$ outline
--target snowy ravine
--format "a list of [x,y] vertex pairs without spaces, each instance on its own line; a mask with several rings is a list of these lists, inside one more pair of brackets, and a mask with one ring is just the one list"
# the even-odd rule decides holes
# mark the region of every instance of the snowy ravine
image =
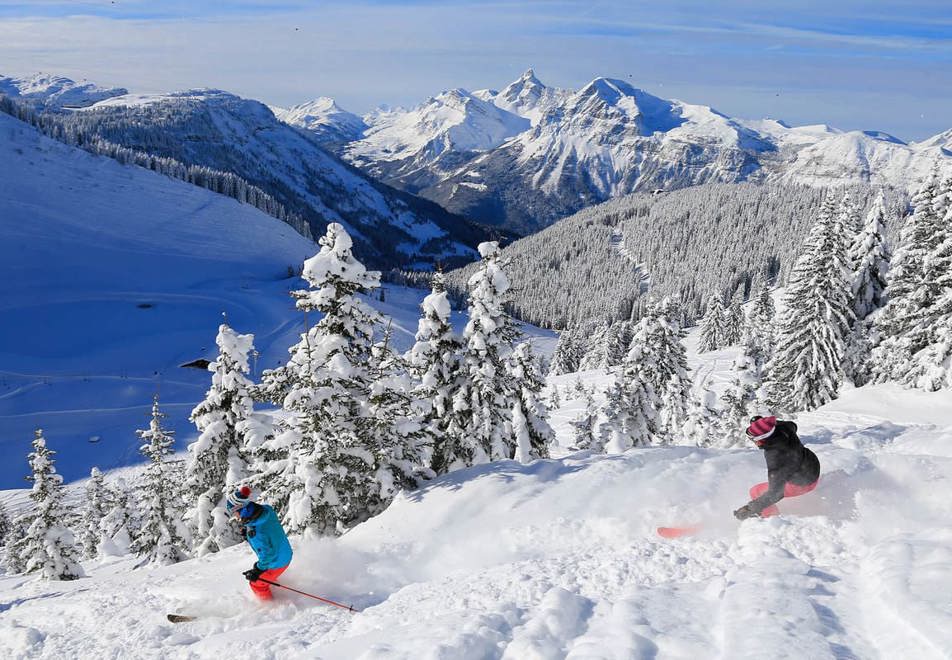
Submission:
[[[803,440],[819,455],[824,472],[816,492],[780,503],[781,518],[736,522],[729,512],[746,501],[748,487],[765,479],[763,460],[757,449],[709,450],[684,447],[637,449],[615,457],[556,450],[557,458],[521,465],[509,461],[456,472],[397,499],[386,512],[337,539],[292,540],[296,555],[282,582],[355,606],[355,615],[280,590],[273,605],[255,603],[240,572],[252,565],[252,551],[242,546],[166,568],[131,570],[134,559],[84,563],[88,578],[62,584],[25,577],[0,577],[0,653],[1,657],[274,658],[899,658],[936,659],[952,657],[952,501],[952,393],[908,392],[888,385],[845,391],[838,401],[798,419]],[[697,355],[690,336],[691,366],[717,388],[726,381],[733,350]],[[563,394],[578,379],[575,374],[550,379],[564,396],[553,422],[562,443],[572,438],[568,423],[582,403]],[[654,534],[658,524],[703,523],[699,536],[670,542]],[[167,611],[198,615],[196,622],[174,625],[165,621]],[[606,384],[604,373],[581,373],[585,386]]]

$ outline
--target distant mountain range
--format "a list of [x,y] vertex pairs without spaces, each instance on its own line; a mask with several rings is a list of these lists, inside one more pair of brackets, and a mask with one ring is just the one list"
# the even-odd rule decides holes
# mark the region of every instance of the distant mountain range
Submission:
[[778,120],[747,120],[732,118],[706,106],[659,98],[619,80],[597,78],[577,91],[546,87],[531,69],[500,91],[455,89],[430,98],[415,108],[376,111],[362,118],[344,111],[327,98],[304,120],[299,106],[281,114],[283,120],[314,133],[324,141],[346,160],[387,183],[433,200],[453,212],[528,234],[585,207],[629,192],[667,190],[711,182],[778,181],[827,186],[866,183],[906,188],[916,185],[936,164],[952,171],[952,131],[912,144],[879,131],[841,131],[824,125],[792,127]]

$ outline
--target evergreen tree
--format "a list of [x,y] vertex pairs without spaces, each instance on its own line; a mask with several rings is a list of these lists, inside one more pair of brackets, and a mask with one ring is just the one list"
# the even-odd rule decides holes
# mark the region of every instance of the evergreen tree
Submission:
[[5,544],[2,559],[2,566],[5,572],[10,575],[23,573],[26,568],[26,557],[24,553],[26,542],[26,532],[30,517],[29,514],[22,514],[11,519],[9,531],[4,539]]
[[451,308],[442,273],[434,273],[431,292],[421,303],[422,315],[419,321],[414,345],[407,354],[407,361],[418,381],[413,396],[422,403],[424,422],[429,428],[433,438],[433,445],[428,463],[436,474],[448,472],[455,442],[453,435],[462,424],[459,414],[453,409],[453,398],[460,384],[460,350],[462,345],[450,324]]
[[742,306],[742,291],[740,286],[731,298],[730,303],[724,314],[724,321],[722,341],[721,347],[736,345],[741,342],[745,323],[745,318]]
[[759,371],[754,359],[745,351],[734,360],[732,380],[728,388],[722,396],[723,410],[720,420],[721,431],[715,445],[723,447],[742,446],[746,444],[745,432],[757,401],[757,394],[762,384]]
[[385,506],[383,475],[389,468],[376,463],[381,450],[364,417],[370,404],[372,379],[371,369],[373,334],[378,318],[375,312],[357,297],[357,293],[371,291],[379,286],[379,272],[369,271],[352,254],[352,240],[341,224],[331,223],[320,240],[321,252],[305,262],[302,275],[311,288],[293,293],[300,311],[322,313],[320,321],[301,335],[301,340],[290,348],[286,372],[291,385],[281,405],[288,414],[281,422],[274,437],[261,444],[254,482],[264,488],[263,496],[279,511],[288,532],[324,535],[338,534],[375,514]]
[[711,390],[702,385],[692,389],[687,419],[683,435],[686,444],[695,446],[704,447],[720,445],[722,436],[721,411],[717,406],[717,395]]
[[553,385],[549,394],[548,400],[546,404],[549,411],[557,411],[561,406],[561,399],[558,387]]
[[742,340],[745,347],[745,352],[754,362],[756,368],[761,375],[765,375],[765,367],[773,355],[775,338],[774,337],[774,322],[775,310],[770,287],[766,280],[763,280],[756,294],[749,316],[746,321]]
[[204,400],[193,409],[190,418],[201,435],[188,447],[183,488],[186,509],[184,518],[190,537],[193,552],[198,556],[223,549],[242,540],[235,526],[231,524],[223,502],[224,494],[247,480],[248,472],[243,425],[253,414],[252,384],[247,375],[249,371],[249,355],[253,350],[253,334],[239,335],[225,323],[220,325],[216,340],[219,352],[215,361],[209,364],[208,370],[212,372],[212,382]]
[[541,393],[545,383],[529,342],[523,342],[516,347],[509,359],[507,367],[515,394],[512,412],[512,421],[516,444],[515,459],[524,463],[537,459],[549,457],[549,447],[554,441],[554,432],[548,422],[548,410],[541,400]]
[[904,339],[912,353],[909,363],[898,369],[899,380],[906,385],[932,391],[952,386],[952,207],[947,212],[934,240],[941,241],[924,259],[924,281],[917,295],[913,297],[920,305],[913,319],[913,325]]
[[175,473],[167,459],[173,452],[174,432],[163,428],[161,422],[165,415],[159,410],[159,402],[157,394],[153,401],[149,428],[135,431],[143,442],[139,451],[148,459],[148,464],[141,478],[138,496],[142,507],[142,524],[133,543],[133,551],[151,563],[170,565],[186,558],[185,543],[180,523],[181,513],[177,499],[173,494],[179,483]]
[[461,427],[454,434],[457,444],[451,455],[450,465],[461,467],[515,457],[516,442],[513,434],[511,412],[515,402],[513,389],[508,380],[506,360],[518,332],[504,307],[509,298],[510,283],[504,272],[506,262],[500,258],[498,242],[487,242],[478,245],[482,259],[481,268],[469,279],[469,320],[464,331],[461,369],[463,376],[462,385],[454,397],[454,410],[462,415]]
[[646,329],[644,333],[647,353],[655,359],[643,366],[650,385],[659,398],[656,441],[662,443],[679,443],[689,404],[691,382],[688,373],[686,350],[683,344],[683,331],[678,321],[678,307],[670,298],[665,298],[660,304],[650,307],[643,322]]
[[70,580],[85,576],[77,558],[78,553],[72,532],[64,525],[66,511],[62,501],[63,496],[62,477],[56,473],[53,458],[54,452],[48,448],[41,429],[36,429],[33,450],[29,455],[33,483],[30,498],[35,505],[22,521],[26,527],[25,537],[14,544],[25,559],[24,572],[38,572],[41,578],[49,580]]
[[594,397],[591,393],[587,393],[584,400],[585,404],[584,410],[570,423],[573,429],[573,447],[579,450],[584,450],[588,449],[603,452],[604,448],[595,432],[598,419],[598,411]]
[[658,356],[652,353],[653,345],[650,338],[654,323],[647,317],[640,321],[630,350],[623,365],[617,369],[615,382],[608,391],[606,400],[600,409],[597,430],[598,441],[608,453],[620,453],[632,447],[652,445],[657,439],[658,412],[661,407],[661,401],[652,384],[657,375]]
[[574,328],[566,328],[559,333],[559,338],[553,355],[549,375],[561,375],[579,371],[581,360],[583,356],[583,343]]
[[371,453],[376,471],[369,498],[364,504],[371,516],[381,512],[400,491],[417,486],[417,470],[432,453],[433,437],[431,428],[427,426],[425,413],[416,406],[412,394],[413,384],[409,376],[406,362],[392,350],[389,325],[383,339],[372,346],[369,374],[371,383],[366,412],[358,421],[358,435]]
[[837,214],[833,194],[829,193],[799,258],[793,268],[785,294],[785,309],[778,325],[777,349],[770,366],[770,408],[776,411],[793,412],[812,410],[837,397],[842,374],[846,343],[853,320],[851,300],[851,276],[847,252],[849,233],[841,222],[842,214]]
[[878,381],[901,380],[913,354],[922,349],[923,345],[915,343],[910,335],[924,298],[931,297],[936,291],[930,287],[920,292],[925,280],[925,259],[930,252],[938,247],[941,234],[940,219],[936,214],[936,199],[939,195],[939,186],[937,174],[934,170],[932,175],[923,185],[913,198],[913,211],[901,228],[899,246],[890,264],[887,294],[888,302],[874,322],[873,331],[877,344],[871,355],[874,378]]
[[104,483],[104,478],[98,467],[92,467],[85,491],[85,503],[82,524],[82,545],[84,558],[94,558],[98,556],[98,549],[101,538],[101,523],[108,510],[109,505],[108,498],[108,491]]
[[101,538],[97,551],[100,556],[122,556],[129,553],[133,545],[133,539],[136,535],[136,528],[134,511],[129,503],[129,490],[124,479],[118,478],[110,489],[107,499],[110,508],[101,521]]
[[700,342],[698,348],[699,352],[706,352],[713,351],[725,346],[725,334],[726,316],[721,297],[717,294],[712,294],[709,298],[705,314],[700,324]]
[[6,545],[13,530],[12,522],[3,503],[0,501],[0,546]]
[[634,328],[632,323],[628,321],[620,321],[610,325],[604,337],[604,361],[600,366],[605,369],[612,367],[621,365],[624,361],[634,335]]
[[858,321],[864,320],[874,311],[885,304],[886,276],[889,268],[890,256],[883,237],[885,233],[885,202],[881,192],[867,215],[863,228],[857,235],[850,248],[850,260],[854,273],[852,289],[854,299],[853,306],[854,313]]
[[610,325],[607,323],[599,323],[593,327],[587,343],[587,349],[579,364],[578,370],[583,371],[601,369],[608,367],[609,358],[607,352],[609,347],[610,335]]

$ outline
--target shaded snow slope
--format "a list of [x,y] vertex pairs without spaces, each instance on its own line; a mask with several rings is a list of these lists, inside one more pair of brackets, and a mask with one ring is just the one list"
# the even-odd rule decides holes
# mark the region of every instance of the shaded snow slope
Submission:
[[[615,457],[577,453],[524,466],[509,462],[455,472],[419,491],[400,496],[386,512],[336,539],[294,540],[295,558],[283,582],[362,609],[354,615],[284,592],[269,606],[255,605],[240,574],[253,559],[245,546],[171,567],[129,572],[130,560],[85,566],[92,577],[70,583],[45,583],[17,577],[0,578],[2,643],[8,655],[32,657],[108,656],[135,651],[138,657],[217,658],[231,656],[289,658],[732,658],[947,658],[952,652],[949,560],[952,541],[952,505],[946,496],[952,479],[950,393],[910,393],[896,401],[891,387],[849,391],[840,401],[799,419],[803,439],[819,456],[825,471],[816,492],[780,503],[781,518],[736,522],[729,512],[746,501],[748,487],[764,479],[763,459],[757,449],[713,450],[679,447],[633,450]],[[699,537],[665,542],[654,533],[657,525],[703,522]],[[724,353],[691,355],[692,364],[725,380]],[[198,614],[200,621],[172,626],[163,620],[167,611]],[[894,422],[916,415],[916,409],[932,409],[933,417]],[[566,443],[569,429],[557,418],[558,438]],[[870,413],[867,401],[893,402]],[[554,380],[564,387],[577,376],[562,376]],[[580,374],[589,386],[603,376]]]
[[0,486],[20,486],[27,466],[23,460],[35,427],[44,427],[68,480],[87,475],[93,456],[103,468],[138,459],[135,429],[146,423],[150,397],[157,389],[176,429],[187,429],[182,420],[207,387],[207,373],[177,366],[200,357],[209,357],[222,311],[237,329],[256,333],[262,364],[274,363],[285,348],[271,343],[287,334],[294,319],[286,290],[298,283],[287,274],[318,248],[287,225],[235,200],[135,167],[121,165],[40,136],[34,129],[5,115],[0,115],[0,162],[7,164],[0,180],[0,260],[5,276],[0,279],[0,443],[6,456],[17,457],[0,466]]

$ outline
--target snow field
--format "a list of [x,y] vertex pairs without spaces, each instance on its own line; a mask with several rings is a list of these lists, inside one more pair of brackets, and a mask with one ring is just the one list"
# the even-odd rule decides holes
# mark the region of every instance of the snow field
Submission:
[[[296,557],[282,582],[362,609],[355,615],[280,590],[272,607],[254,603],[240,574],[254,558],[244,546],[166,568],[131,571],[128,558],[84,565],[91,578],[68,583],[47,583],[16,577],[0,578],[0,648],[14,657],[120,657],[133,648],[138,657],[218,658],[235,654],[266,658],[841,658],[948,657],[952,653],[949,561],[952,513],[947,497],[952,467],[946,446],[952,427],[937,411],[950,409],[950,393],[909,395],[937,419],[900,423],[849,409],[852,401],[891,397],[889,386],[846,392],[842,400],[798,420],[804,440],[818,453],[825,473],[816,492],[780,503],[781,518],[735,522],[729,512],[746,501],[747,488],[765,477],[757,450],[708,450],[684,447],[642,449],[611,457],[563,451],[564,457],[523,465],[505,462],[454,472],[418,491],[400,495],[387,511],[337,539],[294,540]],[[704,525],[699,536],[669,542],[656,536],[655,526],[687,522]],[[203,615],[200,621],[174,626],[163,621],[166,611]],[[562,413],[554,419],[560,439],[567,435]],[[582,374],[586,386],[603,380],[602,374]],[[895,416],[917,416],[910,409]]]

